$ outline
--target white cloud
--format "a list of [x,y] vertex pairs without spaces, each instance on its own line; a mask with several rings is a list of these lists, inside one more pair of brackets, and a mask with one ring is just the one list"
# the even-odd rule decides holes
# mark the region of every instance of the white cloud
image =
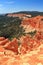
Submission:
[[4,3],[8,4],[13,4],[15,2],[13,1],[8,1]]

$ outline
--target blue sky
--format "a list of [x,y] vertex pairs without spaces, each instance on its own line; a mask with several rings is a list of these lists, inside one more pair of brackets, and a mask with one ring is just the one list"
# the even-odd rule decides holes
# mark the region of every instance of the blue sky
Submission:
[[42,11],[43,13],[43,0],[0,0],[0,13],[8,13],[21,11]]

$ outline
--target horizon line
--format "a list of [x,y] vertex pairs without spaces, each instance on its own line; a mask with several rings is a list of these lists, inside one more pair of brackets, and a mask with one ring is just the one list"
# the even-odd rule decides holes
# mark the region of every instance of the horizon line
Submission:
[[25,10],[27,11],[18,11],[10,12],[0,13],[0,14],[4,14],[13,13],[25,12],[43,12],[43,11],[39,11],[35,10],[37,11],[33,10],[35,11],[27,10],[29,11]]

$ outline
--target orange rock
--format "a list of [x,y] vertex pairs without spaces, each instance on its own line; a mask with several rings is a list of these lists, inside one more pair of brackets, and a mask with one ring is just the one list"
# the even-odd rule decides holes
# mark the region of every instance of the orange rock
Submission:
[[4,52],[5,50],[1,45],[0,48],[0,52]]
[[18,53],[18,42],[16,38],[14,38],[11,42],[7,43],[4,47],[9,50],[11,50],[17,53]]
[[8,42],[10,41],[8,39],[4,39],[6,40],[0,41],[0,45],[4,45]]
[[0,41],[2,41],[6,39],[4,37],[0,37]]

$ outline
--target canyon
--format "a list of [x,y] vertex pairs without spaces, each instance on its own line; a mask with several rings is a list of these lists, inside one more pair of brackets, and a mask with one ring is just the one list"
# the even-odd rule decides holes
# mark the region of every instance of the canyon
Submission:
[[[26,31],[24,33],[25,35],[22,35],[17,38],[15,37],[12,40],[9,40],[9,38],[5,38],[5,37],[0,36],[0,65],[43,65],[43,16],[40,16],[40,15],[34,17],[30,17],[28,18],[28,17],[26,17],[24,18],[25,15],[24,14],[22,14],[21,15],[20,14],[18,15],[16,14],[16,17],[20,17],[21,16],[22,20],[20,25],[20,27],[23,27],[24,30]],[[12,17],[12,16],[15,17],[15,15],[10,14],[10,15],[7,15],[7,17]],[[31,35],[31,34],[33,34]],[[29,15],[30,16],[30,15]],[[23,18],[22,18],[23,17]],[[14,32],[15,33],[15,32]],[[35,33],[34,33],[35,32]],[[12,33],[13,34],[13,33]],[[34,35],[33,35],[34,34]],[[33,36],[32,35],[33,35]]]

